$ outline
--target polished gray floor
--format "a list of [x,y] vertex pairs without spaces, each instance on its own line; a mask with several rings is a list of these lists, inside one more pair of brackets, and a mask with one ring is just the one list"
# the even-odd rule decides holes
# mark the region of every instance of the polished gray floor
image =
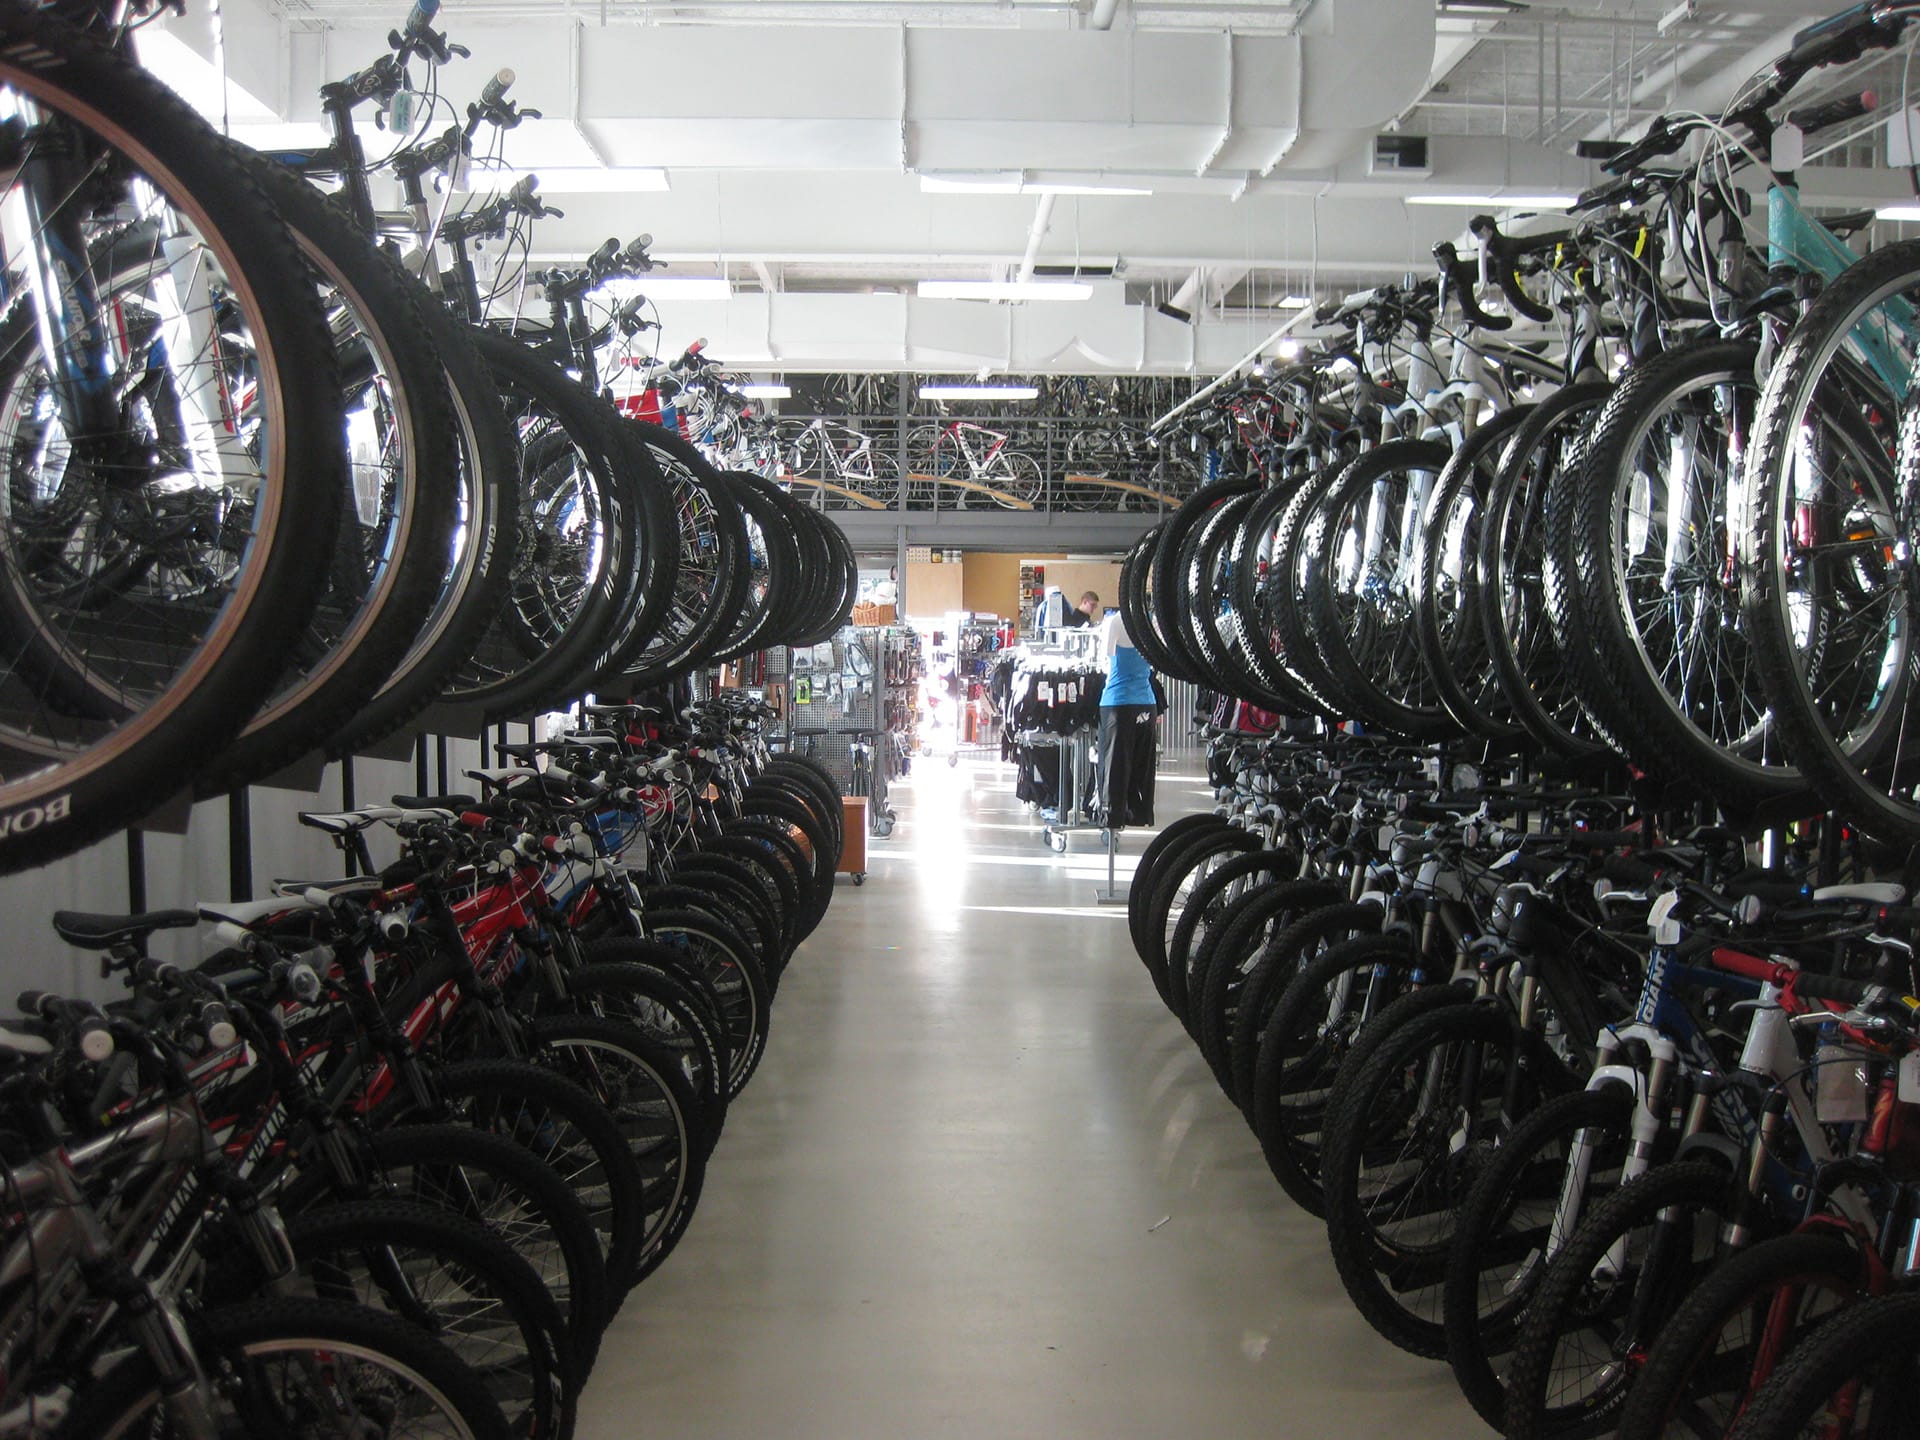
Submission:
[[[660,1272],[634,1293],[608,1333],[582,1410],[578,1440],[774,1437],[1381,1437],[1438,1440],[1489,1434],[1462,1402],[1443,1366],[1410,1358],[1379,1340],[1347,1303],[1326,1253],[1323,1227],[1288,1203],[1266,1172],[1256,1143],[1154,991],[1128,943],[1124,909],[1094,905],[1106,864],[1087,836],[1064,858],[1047,852],[998,766],[928,764],[895,797],[901,825],[876,851],[865,886],[842,885],[827,920],[796,957],[779,994],[767,1060],[731,1113],[690,1232]],[[1200,805],[1197,777],[1161,776],[1161,819]],[[1137,855],[1146,835],[1130,833],[1123,849]]]

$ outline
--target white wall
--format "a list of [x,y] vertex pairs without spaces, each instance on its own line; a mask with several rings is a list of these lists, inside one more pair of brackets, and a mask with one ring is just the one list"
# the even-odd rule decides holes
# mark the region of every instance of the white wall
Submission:
[[[20,989],[39,988],[105,999],[118,993],[118,981],[102,982],[95,955],[70,949],[54,935],[49,922],[53,911],[66,908],[110,912],[128,910],[128,848],[125,834],[118,834],[86,850],[35,871],[0,878],[0,919],[8,933],[7,959],[0,967],[0,1010],[9,1010]],[[298,822],[298,811],[341,808],[341,765],[331,763],[312,792],[254,786],[249,790],[254,894],[267,894],[276,878],[332,877],[345,874],[344,859],[325,835]],[[185,835],[144,831],[147,907],[184,907],[229,898],[229,804],[221,797],[194,805]],[[373,803],[415,791],[415,763],[358,757],[354,763],[356,802]],[[470,793],[474,786],[461,777],[484,762],[476,739],[448,738],[447,790]],[[186,958],[200,954],[201,937],[180,933],[156,937],[153,953]],[[373,847],[378,864],[393,859],[394,846],[375,832]],[[434,741],[428,737],[429,788],[436,786]],[[522,726],[509,730],[513,739],[525,738]]]

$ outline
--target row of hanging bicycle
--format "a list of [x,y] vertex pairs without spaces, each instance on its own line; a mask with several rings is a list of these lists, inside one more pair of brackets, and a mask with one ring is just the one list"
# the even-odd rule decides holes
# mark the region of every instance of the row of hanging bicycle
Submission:
[[[654,267],[645,245],[610,242],[582,265],[543,270],[547,324],[490,325],[473,249],[484,236],[519,242],[544,207],[531,177],[454,209],[448,173],[483,164],[524,115],[498,74],[460,114],[437,90],[455,52],[423,0],[367,66],[321,87],[332,143],[316,153],[257,155],[224,140],[131,60],[145,4],[71,2],[0,10],[8,214],[0,440],[9,459],[0,569],[0,871],[45,862],[125,826],[186,788],[210,795],[264,778],[307,753],[353,754],[443,704],[469,734],[475,723],[559,709],[585,694],[637,696],[706,665],[778,644],[812,644],[843,625],[856,591],[854,556],[838,528],[761,475],[718,469],[676,430],[620,414],[595,369],[611,338],[648,323],[633,303],[593,324],[582,297]],[[375,165],[356,130],[404,92],[426,115]],[[694,384],[710,365],[696,349],[658,370],[658,388]],[[376,212],[369,185],[376,170],[399,183],[407,207]]]
[[[1516,240],[1481,218],[1477,259],[1441,245],[1439,282],[1370,292],[1337,311],[1350,333],[1288,374],[1218,402],[1257,410],[1271,438],[1246,450],[1247,475],[1207,486],[1127,556],[1120,600],[1134,640],[1158,669],[1295,720],[1263,739],[1217,731],[1210,758],[1221,807],[1166,826],[1143,854],[1130,896],[1131,938],[1159,990],[1255,1133],[1278,1184],[1324,1223],[1339,1277],[1368,1323],[1402,1350],[1447,1362],[1475,1411],[1507,1436],[1886,1437],[1920,1434],[1920,989],[1909,847],[1920,841],[1920,774],[1913,761],[1915,539],[1920,517],[1912,363],[1920,327],[1920,244],[1891,244],[1860,260],[1837,237],[1871,216],[1813,218],[1797,204],[1789,140],[1870,111],[1852,64],[1913,39],[1914,4],[1862,5],[1806,31],[1717,117],[1673,116],[1598,156],[1612,176],[1551,233]],[[1564,352],[1514,344],[1528,319],[1566,324]],[[1747,169],[1766,189],[1765,240],[1748,247]]]

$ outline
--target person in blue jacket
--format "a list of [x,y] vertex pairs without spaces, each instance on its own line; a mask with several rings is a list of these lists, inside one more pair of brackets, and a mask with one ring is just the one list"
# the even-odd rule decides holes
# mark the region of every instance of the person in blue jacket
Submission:
[[1151,669],[1132,642],[1119,611],[1110,611],[1100,625],[1100,650],[1106,661],[1106,678],[1101,696],[1098,752],[1105,823],[1112,829],[1153,825],[1153,806],[1157,761],[1156,730],[1157,698]]

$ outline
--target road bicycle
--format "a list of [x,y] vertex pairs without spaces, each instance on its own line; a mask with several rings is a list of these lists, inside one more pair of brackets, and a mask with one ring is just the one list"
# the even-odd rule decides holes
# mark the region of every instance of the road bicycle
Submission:
[[[974,422],[957,419],[911,427],[906,438],[907,475],[903,484],[909,505],[967,508],[976,503],[989,503],[1012,509],[1031,509],[1046,502],[1047,486],[1040,464],[1025,452],[1009,448],[1012,435]],[[952,493],[944,496],[941,487]]]

